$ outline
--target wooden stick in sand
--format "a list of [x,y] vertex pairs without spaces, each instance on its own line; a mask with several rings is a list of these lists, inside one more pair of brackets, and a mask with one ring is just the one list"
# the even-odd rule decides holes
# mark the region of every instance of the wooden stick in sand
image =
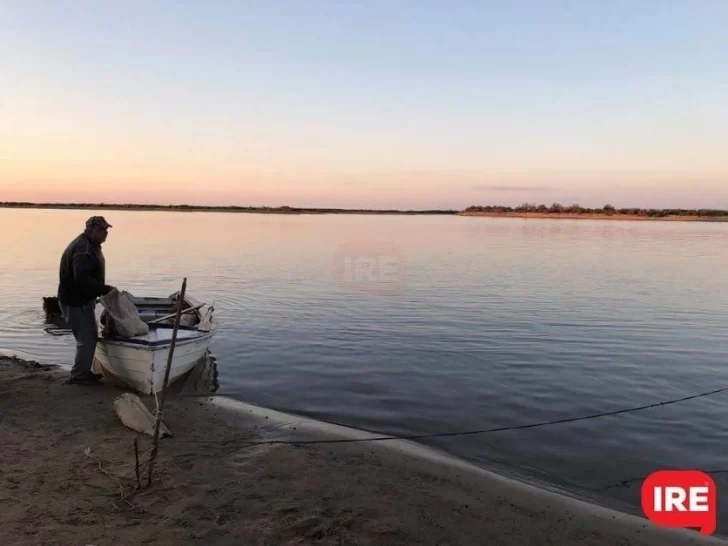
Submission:
[[166,367],[161,396],[155,419],[153,442],[150,458],[147,485],[151,485],[152,481],[154,465],[157,459],[160,430],[168,383],[179,326],[186,290],[187,278],[184,278],[179,298],[170,348]]
[[141,483],[139,463],[138,450],[138,439],[134,437],[135,464],[135,470],[137,486],[137,489],[141,489]]

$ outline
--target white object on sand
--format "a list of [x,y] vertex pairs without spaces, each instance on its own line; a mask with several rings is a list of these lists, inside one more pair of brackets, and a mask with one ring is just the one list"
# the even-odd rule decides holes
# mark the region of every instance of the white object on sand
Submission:
[[[161,391],[172,338],[173,329],[172,318],[166,323],[149,323],[154,319],[164,317],[176,308],[176,301],[180,294],[176,293],[168,298],[134,298],[134,303],[142,320],[149,325],[149,333],[133,337],[99,337],[96,354],[96,364],[104,374],[109,374],[119,379],[142,394],[154,394]],[[199,303],[191,297],[185,295],[184,308],[194,307],[191,311],[183,316],[178,334],[170,372],[169,383],[171,384],[191,370],[205,355],[218,326],[211,306]]]
[[[114,404],[115,410],[121,421],[125,426],[131,429],[148,435],[153,437],[155,418],[137,395],[130,393],[124,393],[115,399]],[[160,435],[163,437],[172,435],[164,423],[160,424]]]

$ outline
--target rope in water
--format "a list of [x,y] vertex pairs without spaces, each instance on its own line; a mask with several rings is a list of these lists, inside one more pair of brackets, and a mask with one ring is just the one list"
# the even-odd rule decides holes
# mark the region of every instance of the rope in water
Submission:
[[[246,447],[264,445],[304,445],[357,443],[402,440],[417,440],[433,438],[475,435],[528,429],[575,422],[629,413],[679,403],[728,391],[728,386],[710,391],[661,402],[606,412],[597,413],[576,417],[519,425],[468,431],[424,434],[400,436],[377,436],[369,438],[352,438],[329,440],[279,440],[257,441],[241,441]],[[232,442],[221,442],[227,444]]]

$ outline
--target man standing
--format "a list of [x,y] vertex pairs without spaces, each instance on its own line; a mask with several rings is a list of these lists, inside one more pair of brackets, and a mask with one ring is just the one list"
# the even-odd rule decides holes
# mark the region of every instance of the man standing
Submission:
[[112,227],[102,216],[95,216],[88,219],[85,231],[70,243],[62,255],[60,266],[58,298],[63,316],[70,327],[76,341],[76,352],[74,364],[67,384],[95,385],[99,383],[100,376],[92,373],[91,369],[95,354],[98,332],[95,314],[96,299],[110,291],[113,287],[105,284],[105,261],[101,248],[108,235],[108,228]]

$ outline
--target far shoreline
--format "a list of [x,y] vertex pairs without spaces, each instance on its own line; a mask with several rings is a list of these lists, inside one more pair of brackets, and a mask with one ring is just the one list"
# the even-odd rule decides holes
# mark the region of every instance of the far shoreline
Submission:
[[[396,215],[465,216],[473,217],[566,220],[670,221],[675,222],[728,222],[728,211],[693,211],[685,209],[645,209],[643,213],[638,214],[631,212],[639,209],[628,209],[605,211],[601,209],[584,209],[580,212],[554,211],[540,212],[534,211],[514,210],[509,207],[472,207],[463,210],[443,209],[418,210],[376,209],[357,209],[298,207],[282,206],[277,207],[257,206],[225,206],[134,204],[78,203],[48,203],[0,202],[0,208],[13,209],[78,210],[106,211],[158,212],[279,214],[286,215]],[[704,214],[715,212],[719,214]]]
[[102,204],[64,204],[30,203],[0,203],[0,208],[17,209],[87,210],[141,211],[158,212],[197,212],[230,213],[277,214],[299,215],[304,214],[347,214],[370,215],[457,215],[460,211],[454,210],[411,210],[318,208],[313,207],[303,208],[285,206],[275,207],[214,206],[188,205]]
[[487,217],[498,218],[548,219],[559,220],[605,220],[628,221],[668,221],[691,222],[728,222],[728,216],[695,216],[679,215],[657,216],[646,216],[630,214],[599,214],[587,213],[583,214],[573,213],[543,213],[521,212],[470,212],[464,211],[457,214],[459,216]]

